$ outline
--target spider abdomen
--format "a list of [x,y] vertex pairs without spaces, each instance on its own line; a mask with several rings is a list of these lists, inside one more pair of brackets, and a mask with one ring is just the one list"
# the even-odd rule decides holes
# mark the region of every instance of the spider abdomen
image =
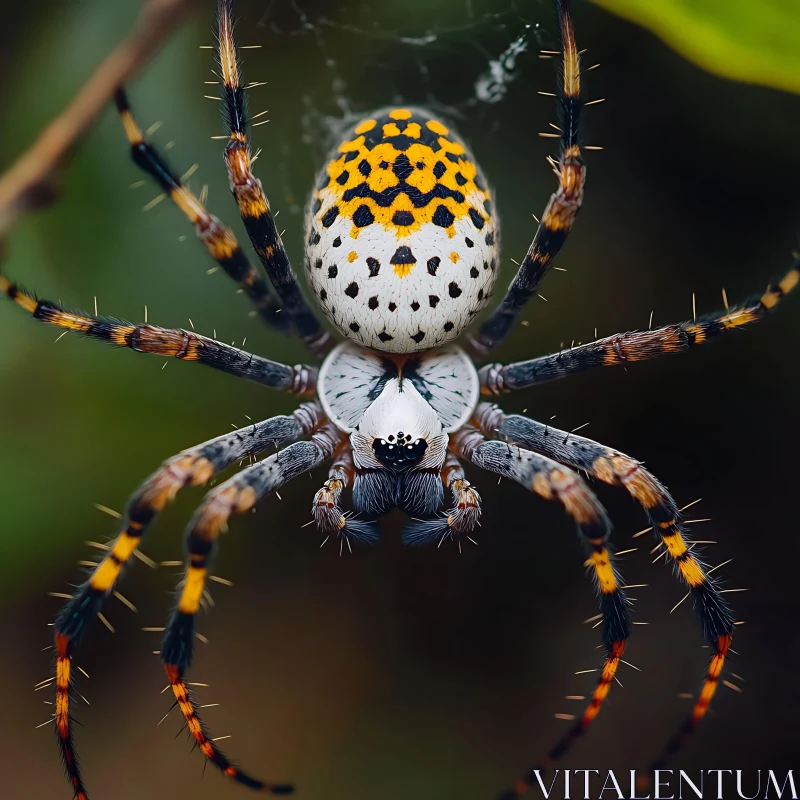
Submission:
[[313,190],[306,218],[306,270],[318,304],[342,334],[361,345],[386,352],[405,353],[434,348],[456,338],[487,303],[495,281],[498,263],[498,226],[487,187],[474,160],[450,129],[420,109],[385,109],[360,122],[332,154]]

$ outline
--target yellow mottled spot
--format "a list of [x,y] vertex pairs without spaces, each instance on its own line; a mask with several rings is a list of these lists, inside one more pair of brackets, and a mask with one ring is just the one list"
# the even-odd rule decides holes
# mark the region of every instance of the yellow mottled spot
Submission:
[[418,122],[408,123],[403,133],[411,138],[419,139],[421,135],[421,127]]
[[364,134],[372,130],[376,126],[377,122],[375,119],[368,119],[361,122],[353,131],[357,134]]
[[358,255],[356,251],[351,251],[348,255],[348,262],[352,262],[351,263],[357,259]]
[[389,114],[389,118],[396,120],[403,120],[408,119],[412,116],[412,112],[408,109],[393,109]]
[[[453,238],[456,234],[455,226],[451,224],[451,226],[447,228],[447,232],[448,238]],[[451,259],[453,255],[457,255],[458,254],[454,253],[452,254],[451,255]],[[454,261],[454,264],[457,259],[457,257]]]
[[394,264],[394,271],[399,278],[403,278],[409,275],[414,265],[415,264]]
[[694,337],[694,343],[696,344],[705,342],[707,337],[704,329],[702,325],[690,325],[692,326],[687,326],[686,331]]
[[178,606],[179,611],[183,613],[192,614],[197,613],[204,588],[207,571],[204,567],[188,566],[186,573],[185,582],[181,594]]
[[450,256],[450,260],[455,264],[459,261],[460,257],[458,253],[454,251],[455,252],[451,252]]
[[691,556],[678,563],[679,568],[683,576],[689,585],[693,587],[699,586],[705,582],[706,578],[705,574],[702,568],[696,560]]
[[605,594],[613,593],[617,591],[617,584],[615,575],[606,548],[601,549],[603,550],[591,552],[591,560],[595,570],[601,592]]
[[449,129],[445,126],[439,122],[435,120],[430,120],[426,122],[426,126],[434,133],[438,134],[442,136],[447,136],[449,133]]
[[678,531],[674,534],[662,536],[662,540],[668,551],[673,558],[677,558],[683,555],[687,552],[687,548],[683,539],[680,533]]
[[384,138],[392,137],[400,135],[400,131],[398,127],[395,123],[388,123],[384,124],[382,129]]

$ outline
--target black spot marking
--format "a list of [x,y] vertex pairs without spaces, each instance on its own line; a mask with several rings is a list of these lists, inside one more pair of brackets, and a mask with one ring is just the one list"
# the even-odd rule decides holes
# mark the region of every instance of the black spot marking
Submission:
[[393,336],[392,336],[384,331],[378,334],[379,341],[384,342],[384,343],[389,341],[393,339]]
[[480,191],[484,192],[486,191],[486,187],[480,175],[475,175],[474,182],[476,186]]
[[359,287],[357,282],[351,282],[345,290],[345,294],[352,298],[354,298],[358,295],[359,291]]
[[388,169],[390,166],[390,164],[384,160],[380,162],[379,167],[379,168],[384,169]]
[[491,231],[490,232],[486,234],[485,241],[488,246],[493,246],[495,242],[495,238],[494,233],[495,232]]
[[391,313],[395,311],[397,307],[395,303],[391,301],[388,305],[388,309]]
[[314,200],[314,202],[312,206],[312,213],[315,215],[320,211],[322,203],[320,199],[318,198]]
[[323,262],[321,258],[317,258],[315,261],[315,268],[317,269],[321,269],[323,265]]
[[356,322],[352,322],[349,326],[350,330],[356,333],[358,333],[360,329],[360,325]]
[[350,176],[349,171],[344,170],[339,176],[336,180],[338,184],[342,185],[346,184]]
[[459,163],[461,159],[459,157],[452,153],[446,153],[445,156],[448,160],[452,162],[457,164]]
[[451,331],[454,327],[454,323],[453,323],[449,321],[444,324],[443,329],[446,333],[447,332]]
[[368,163],[366,159],[362,159],[358,166],[359,172],[366,177],[370,175],[371,171],[371,167],[369,163]]
[[412,213],[408,211],[396,211],[393,216],[392,223],[398,226],[411,226],[414,222],[414,217]]
[[472,266],[470,270],[470,276],[474,279],[478,278],[479,276],[479,271],[476,267]]
[[419,171],[420,170],[424,169],[424,165],[425,166],[423,162],[418,162],[416,163],[416,167]]
[[411,307],[412,311],[416,312],[420,307],[420,305],[416,300],[411,303]]
[[323,301],[327,300],[327,292],[325,289],[321,289],[319,295],[321,300]]
[[432,222],[436,225],[440,227],[446,228],[451,226],[455,220],[453,213],[444,205],[440,204],[437,208],[432,218]]
[[342,242],[341,237],[337,236],[332,243],[332,247],[337,247],[341,246]]
[[355,159],[358,155],[358,151],[354,150],[348,152],[343,158],[343,162],[347,163]]
[[338,205],[333,205],[323,216],[321,221],[324,227],[328,228],[333,224],[339,213]]
[[456,282],[451,282],[448,287],[449,294],[451,298],[458,298],[462,293],[461,289]]
[[329,186],[330,179],[326,169],[320,175],[318,180],[317,189],[321,191]]
[[353,223],[359,228],[371,225],[374,221],[374,216],[368,205],[360,205],[353,215]]
[[473,223],[478,230],[480,230],[484,227],[485,221],[478,211],[474,208],[470,208],[468,213]]
[[469,237],[465,237],[465,242],[468,248],[470,248],[474,247],[474,242]]
[[487,215],[491,216],[492,210],[492,205],[491,201],[487,199],[483,204],[485,212],[486,210]]
[[483,264],[483,268],[484,270],[488,270],[489,268],[489,262],[484,260]]
[[467,183],[467,179],[459,172],[457,171],[455,174],[455,178],[458,184],[462,186]]
[[329,266],[328,271],[328,278],[331,279],[336,278],[338,274],[338,268],[336,264]]
[[379,305],[378,296],[373,296],[369,298],[368,307],[372,310],[377,309]]
[[413,174],[413,168],[406,153],[401,153],[396,159],[392,168],[393,172],[402,182]]
[[434,176],[439,180],[445,173],[447,169],[445,164],[441,161],[437,161],[437,162],[433,169]]
[[484,296],[484,292],[483,288],[481,288],[478,293],[478,299],[479,301],[483,300]]
[[431,308],[435,308],[440,301],[440,298],[436,295],[430,295],[429,298],[429,304]]
[[427,267],[429,274],[435,276],[438,268],[442,260],[438,257],[431,257],[427,263]]
[[415,264],[417,260],[408,246],[403,245],[403,246],[398,247],[391,259],[389,263],[396,264]]
[[314,246],[320,243],[321,237],[319,233],[316,230],[312,229],[308,239],[309,245]]
[[367,257],[366,261],[370,271],[369,277],[376,277],[379,273],[380,267],[380,263],[373,257]]
[[416,334],[412,335],[411,336],[410,338],[418,344],[422,341],[425,336],[425,332],[420,330]]
[[497,259],[493,258],[490,264],[491,271],[495,271],[497,267]]

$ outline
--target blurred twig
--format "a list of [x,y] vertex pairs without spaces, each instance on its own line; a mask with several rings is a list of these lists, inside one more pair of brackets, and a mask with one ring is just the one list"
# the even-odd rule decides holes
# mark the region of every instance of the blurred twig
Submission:
[[59,114],[39,136],[27,152],[22,155],[0,179],[0,245],[8,232],[23,214],[50,205],[57,196],[60,170],[75,146],[113,95],[114,90],[125,82],[143,66],[163,42],[187,16],[198,0],[144,0],[142,9],[132,31],[97,68],[64,111]]

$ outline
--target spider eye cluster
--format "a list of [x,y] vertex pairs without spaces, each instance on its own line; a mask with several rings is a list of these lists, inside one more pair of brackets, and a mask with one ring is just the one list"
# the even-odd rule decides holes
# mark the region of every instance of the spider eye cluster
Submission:
[[421,438],[412,441],[410,437],[400,432],[396,436],[391,435],[385,439],[381,438],[374,439],[372,445],[376,458],[387,467],[396,469],[406,467],[419,462],[428,448],[428,442]]

